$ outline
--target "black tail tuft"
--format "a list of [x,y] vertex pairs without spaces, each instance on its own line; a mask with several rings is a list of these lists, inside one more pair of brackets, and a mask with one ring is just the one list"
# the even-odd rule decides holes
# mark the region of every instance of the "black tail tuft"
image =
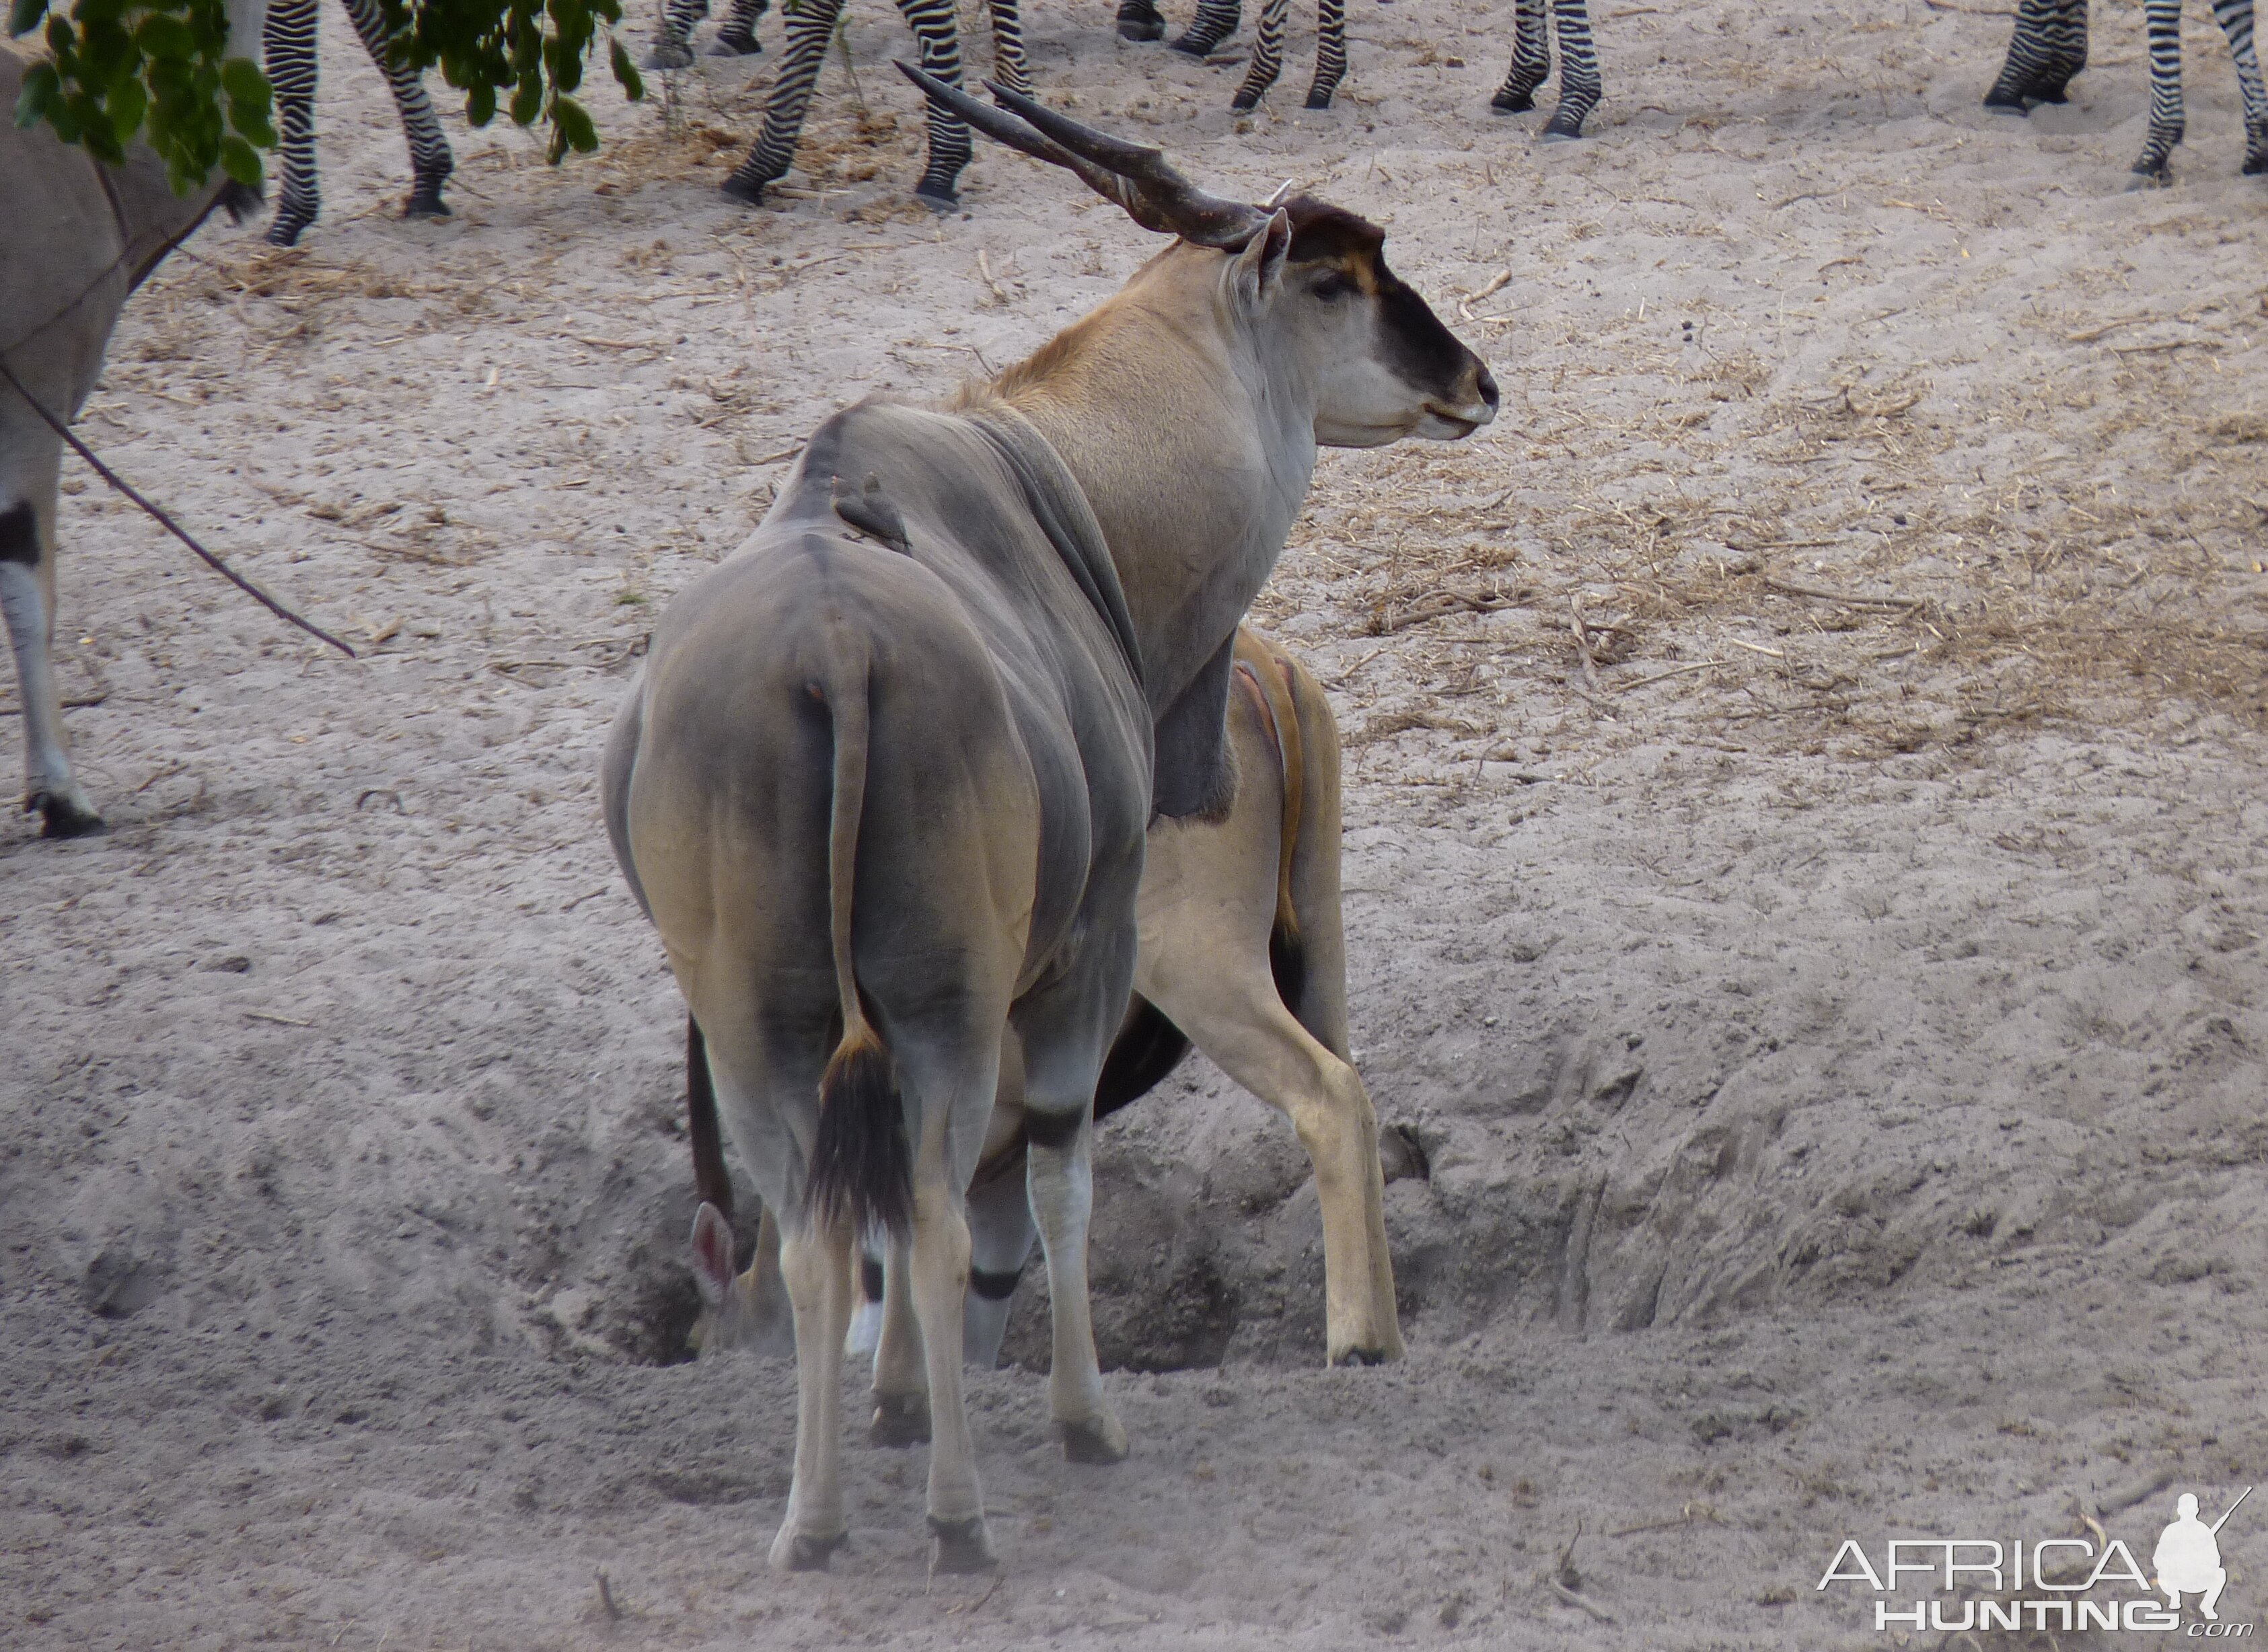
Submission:
[[1098,1121],[1142,1097],[1170,1074],[1189,1049],[1189,1039],[1155,1006],[1138,995],[1131,1017],[1109,1050],[1098,1081],[1094,1115]]
[[817,1136],[805,1191],[806,1214],[821,1222],[847,1218],[860,1232],[880,1229],[897,1237],[910,1233],[912,1215],[911,1158],[893,1064],[886,1048],[871,1034],[838,1048],[821,1082]]
[[1270,941],[1270,958],[1272,975],[1280,1000],[1295,1018],[1306,1025],[1303,1002],[1307,980],[1307,963],[1304,943],[1297,934],[1279,925],[1271,931]]

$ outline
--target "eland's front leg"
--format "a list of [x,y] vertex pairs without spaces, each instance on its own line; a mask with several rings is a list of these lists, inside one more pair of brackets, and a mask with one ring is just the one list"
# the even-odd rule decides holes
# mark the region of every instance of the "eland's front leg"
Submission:
[[784,1571],[823,1570],[847,1535],[840,1478],[841,1384],[843,1337],[850,1312],[853,1234],[847,1221],[822,1225],[809,1222],[783,1238],[779,1263],[793,1310],[799,1380],[799,1410],[794,1468],[787,1512],[770,1551],[771,1565]]

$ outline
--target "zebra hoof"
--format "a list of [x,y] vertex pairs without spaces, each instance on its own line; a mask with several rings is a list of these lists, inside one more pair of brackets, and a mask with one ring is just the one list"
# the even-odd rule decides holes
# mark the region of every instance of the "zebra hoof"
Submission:
[[762,48],[753,35],[728,33],[720,33],[707,52],[710,56],[725,58],[761,54]]
[[2169,158],[2154,159],[2146,156],[2137,160],[2130,171],[2139,182],[2137,187],[2166,187],[2173,182]]
[[828,1571],[834,1553],[847,1544],[848,1531],[839,1531],[828,1536],[796,1532],[784,1525],[770,1549],[770,1560],[775,1569],[784,1572]]
[[1261,93],[1241,90],[1233,97],[1230,107],[1233,113],[1246,114],[1256,110],[1261,100]]
[[1328,110],[1331,106],[1335,89],[1311,89],[1303,106],[1307,110],[1313,111]]
[[42,836],[53,839],[70,839],[105,834],[109,829],[100,815],[89,805],[57,793],[45,790],[33,794],[26,801],[26,812],[38,811],[42,819]]
[[869,1443],[879,1447],[899,1449],[929,1442],[932,1437],[932,1422],[927,1396],[922,1393],[879,1395],[869,1430]]
[[1165,33],[1165,24],[1161,14],[1145,0],[1132,0],[1121,7],[1116,20],[1117,32],[1122,39],[1134,42],[1147,42],[1160,40]]
[[2241,169],[2241,174],[2246,176],[2256,176],[2268,173],[2268,152],[2248,155]]
[[1490,106],[1496,113],[1509,114],[1530,112],[1535,107],[1532,91],[1515,92],[1501,89],[1491,97]]
[[272,223],[264,238],[269,244],[281,247],[294,246],[301,233],[313,222],[313,218],[287,217],[280,214]]
[[639,68],[648,70],[674,70],[690,67],[695,60],[689,47],[681,45],[669,44],[654,47],[641,59]]
[[409,220],[436,220],[453,217],[452,209],[442,199],[437,187],[431,191],[419,190],[413,193],[403,207],[402,217]]
[[745,179],[735,173],[718,186],[720,192],[729,197],[752,207],[764,204],[765,180]]
[[936,1574],[961,1575],[981,1573],[993,1569],[998,1564],[984,1516],[981,1513],[959,1521],[946,1521],[932,1516],[927,1520],[934,1539],[931,1570]]
[[925,180],[915,187],[915,198],[922,204],[941,214],[951,212],[958,209],[960,199],[956,191],[948,185],[940,185]]
[[1169,43],[1169,49],[1184,54],[1201,60],[1209,55],[1219,42],[1208,42],[1191,34],[1187,33]]
[[1582,117],[1569,118],[1564,114],[1555,114],[1541,134],[1541,140],[1547,143],[1579,141],[1582,136]]

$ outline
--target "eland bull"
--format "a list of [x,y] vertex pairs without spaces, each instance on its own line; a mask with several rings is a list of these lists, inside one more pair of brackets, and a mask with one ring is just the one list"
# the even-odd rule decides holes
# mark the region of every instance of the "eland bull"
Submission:
[[608,743],[602,786],[609,836],[704,1039],[719,1114],[761,1198],[777,1213],[799,1371],[797,1440],[788,1506],[770,1556],[784,1569],[822,1568],[847,1533],[839,1472],[840,1376],[858,1235],[890,1234],[917,1325],[933,1436],[926,1501],[938,1570],[976,1570],[994,1563],[962,1398],[962,1303],[972,1259],[965,1195],[983,1150],[1009,1032],[1022,1055],[1027,1195],[1045,1252],[1054,1323],[1049,1409],[1069,1457],[1115,1462],[1128,1448],[1097,1369],[1086,1287],[1092,1099],[1133,985],[1145,834],[1152,818],[1218,815],[1233,794],[1224,724],[1237,623],[1272,566],[1307,491],[1319,446],[1465,437],[1496,415],[1494,380],[1381,258],[1382,232],[1352,213],[1304,196],[1255,207],[1198,191],[1152,151],[1119,142],[995,86],[998,110],[907,67],[924,90],[997,138],[1073,172],[1145,226],[1177,237],[1111,300],[948,410],[863,400],[820,426],[752,538],[670,605]]
[[[1155,1087],[1195,1043],[1236,1080],[1292,1121],[1316,1174],[1325,1252],[1327,1356],[1333,1363],[1400,1354],[1373,1105],[1350,1058],[1339,871],[1340,799],[1336,726],[1320,685],[1285,648],[1247,628],[1239,629],[1226,725],[1238,776],[1234,802],[1224,819],[1152,822],[1139,895],[1136,996],[1102,1068],[1094,1111],[1098,1122]],[[688,1131],[701,1200],[690,1248],[705,1314],[694,1336],[699,1352],[792,1353],[793,1342],[777,1272],[777,1225],[767,1208],[751,1267],[736,1275],[728,1221],[733,1204],[698,1032],[688,1047]],[[1013,1293],[1035,1238],[1024,1186],[1026,1156],[1020,1064],[1012,1039],[985,1149],[967,1194],[973,1255],[963,1332],[966,1362],[983,1369],[997,1362]],[[908,1292],[890,1289],[882,1259],[870,1257],[862,1271],[862,1304],[848,1347],[876,1353],[874,1438],[901,1443],[926,1427]]]
[[[46,836],[73,837],[102,830],[102,818],[72,769],[52,657],[55,602],[56,510],[63,438],[43,414],[67,424],[94,389],[111,334],[127,297],[218,205],[240,220],[257,202],[256,193],[225,179],[180,196],[169,187],[164,164],[144,144],[130,144],[122,165],[111,165],[59,139],[48,127],[0,121],[0,598],[17,667],[26,754],[26,812],[39,812]],[[265,0],[230,0],[228,44],[247,55],[259,49]],[[0,109],[17,109],[29,62],[0,41]]]

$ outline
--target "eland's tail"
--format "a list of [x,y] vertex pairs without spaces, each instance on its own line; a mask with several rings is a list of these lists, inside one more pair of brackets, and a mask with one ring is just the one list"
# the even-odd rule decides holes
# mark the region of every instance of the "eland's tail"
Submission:
[[859,1232],[880,1229],[901,1236],[910,1230],[912,1213],[911,1157],[893,1060],[886,1043],[867,1016],[854,972],[852,951],[852,894],[869,753],[869,684],[865,659],[835,663],[812,690],[828,708],[835,738],[828,855],[830,943],[843,1033],[821,1078],[816,1139],[805,1189],[806,1210],[821,1222],[848,1219]]

